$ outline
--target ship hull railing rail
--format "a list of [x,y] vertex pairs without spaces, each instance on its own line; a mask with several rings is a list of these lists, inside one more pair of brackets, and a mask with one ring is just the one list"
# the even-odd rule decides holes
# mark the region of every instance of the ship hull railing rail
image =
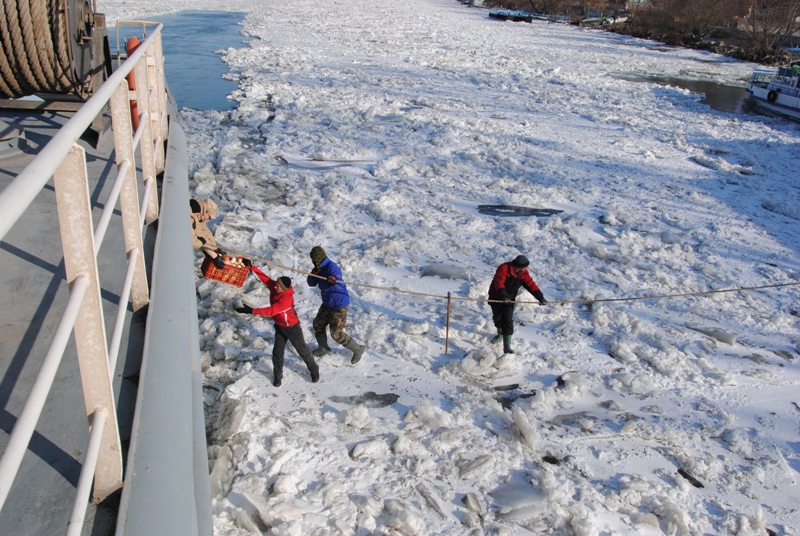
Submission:
[[[67,304],[28,397],[14,426],[0,460],[0,511],[9,494],[72,334],[78,359],[89,440],[71,516],[65,527],[66,535],[80,534],[90,499],[95,505],[124,486],[122,448],[112,383],[128,306],[135,312],[148,305],[151,301],[144,256],[143,228],[159,218],[157,176],[165,170],[165,140],[168,133],[168,93],[164,76],[161,37],[162,24],[158,24],[142,43],[57,133],[22,172],[0,194],[0,241],[4,238],[45,186],[53,179],[69,297]],[[111,193],[95,228],[93,221],[85,149],[77,142],[82,134],[110,108],[117,173]],[[97,255],[111,216],[118,206],[121,213],[127,268],[110,341],[106,333],[98,271]],[[137,131],[132,131],[131,100],[136,100],[140,115]],[[133,72],[137,83],[135,90],[129,90],[127,78]],[[198,532],[196,518],[191,529],[181,533],[187,534]],[[195,513],[204,523],[211,515]],[[137,151],[141,177],[137,176]],[[139,178],[144,186],[140,199]],[[196,383],[189,370],[185,375]],[[192,490],[193,497],[203,493]],[[197,420],[191,413],[188,421]]]
[[757,85],[761,87],[766,88],[768,84],[772,81],[776,73],[776,69],[760,68],[756,68],[753,72],[751,76],[751,84]]

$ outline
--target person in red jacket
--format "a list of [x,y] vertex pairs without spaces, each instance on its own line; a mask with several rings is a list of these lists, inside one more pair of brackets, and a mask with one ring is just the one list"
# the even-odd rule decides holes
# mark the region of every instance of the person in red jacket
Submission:
[[541,306],[548,302],[539,288],[531,277],[527,269],[529,262],[525,256],[519,255],[513,261],[501,264],[497,269],[489,290],[489,302],[492,312],[494,324],[499,332],[492,340],[493,343],[504,342],[504,353],[515,353],[510,344],[513,333],[513,313],[515,305],[515,300],[520,287],[523,287],[535,297]]
[[246,264],[251,272],[257,276],[268,289],[270,294],[270,307],[255,308],[245,305],[235,308],[236,312],[271,317],[275,324],[275,340],[272,352],[273,374],[273,383],[274,387],[280,387],[282,382],[284,363],[284,354],[287,341],[289,341],[304,361],[310,373],[312,383],[319,382],[319,369],[310,349],[305,342],[302,329],[294,307],[294,303],[292,283],[289,277],[283,276],[274,281],[257,267],[253,266],[246,260]]

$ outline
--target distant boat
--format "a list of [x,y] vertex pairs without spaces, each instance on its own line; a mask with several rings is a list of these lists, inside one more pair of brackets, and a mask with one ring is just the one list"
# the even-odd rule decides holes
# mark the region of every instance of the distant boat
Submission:
[[511,10],[500,8],[493,8],[489,10],[489,17],[499,19],[504,21],[509,20],[516,22],[532,22],[535,14],[530,12],[515,10]]
[[800,120],[800,48],[784,48],[783,50],[789,53],[790,58],[787,64],[776,69],[762,68],[755,68],[747,87],[747,92],[751,95],[758,105],[768,110],[796,120]]

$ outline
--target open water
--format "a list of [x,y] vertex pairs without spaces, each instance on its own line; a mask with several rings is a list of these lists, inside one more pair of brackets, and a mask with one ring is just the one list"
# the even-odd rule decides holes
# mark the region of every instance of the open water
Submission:
[[230,109],[235,106],[235,102],[227,98],[238,86],[235,82],[223,79],[222,75],[229,71],[217,51],[245,46],[247,40],[242,36],[240,24],[246,14],[235,12],[219,12],[185,11],[159,17],[154,21],[163,23],[162,37],[167,82],[177,102],[178,108],[191,108],[201,110],[221,110]]
[[627,74],[619,74],[617,78],[637,82],[649,82],[667,86],[679,87],[704,96],[701,102],[718,111],[739,114],[763,115],[762,111],[755,105],[746,90],[742,87],[737,87],[720,84],[714,82],[684,79],[675,77],[631,75]]

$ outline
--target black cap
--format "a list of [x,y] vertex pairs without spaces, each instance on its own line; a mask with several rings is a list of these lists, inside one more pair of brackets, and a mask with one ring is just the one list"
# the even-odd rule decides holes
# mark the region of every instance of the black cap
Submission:
[[279,284],[283,287],[288,290],[290,287],[291,289],[292,282],[290,278],[286,276],[282,276],[278,278],[278,280]]
[[512,262],[513,265],[520,268],[524,268],[530,265],[529,261],[526,256],[520,255],[519,254]]

